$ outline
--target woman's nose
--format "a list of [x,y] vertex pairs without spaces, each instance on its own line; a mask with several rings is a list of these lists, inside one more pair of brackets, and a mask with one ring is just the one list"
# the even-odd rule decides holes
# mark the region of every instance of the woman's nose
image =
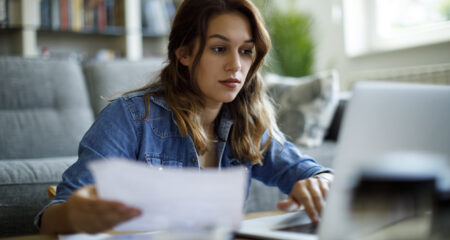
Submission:
[[238,52],[229,55],[228,61],[225,66],[225,70],[227,71],[234,72],[238,72],[241,68],[241,61],[240,57],[239,52]]

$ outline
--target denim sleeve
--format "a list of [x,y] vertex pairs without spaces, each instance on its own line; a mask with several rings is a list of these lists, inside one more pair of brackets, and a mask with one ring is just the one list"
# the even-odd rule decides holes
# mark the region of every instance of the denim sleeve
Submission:
[[83,137],[79,145],[78,156],[78,160],[63,173],[62,180],[58,185],[56,195],[53,200],[42,209],[36,217],[34,223],[38,228],[40,225],[40,219],[42,214],[48,206],[57,203],[63,202],[77,189],[89,184],[93,184],[94,180],[91,174],[87,168],[87,164],[92,161],[112,157],[118,157],[130,159],[136,159],[138,146],[138,136],[135,123],[123,99],[119,98],[107,106],[100,114],[97,119]]
[[[277,186],[283,193],[288,194],[290,193],[293,186],[297,181],[311,177],[323,172],[332,172],[332,170],[319,165],[313,158],[307,155],[302,155],[296,146],[292,143],[286,140],[282,134],[280,134],[283,138],[283,144],[273,139],[272,142],[268,148],[263,154],[263,165],[252,165],[252,177],[263,182],[265,184],[269,186]],[[268,140],[268,133],[266,132],[263,137],[262,142],[262,146]]]

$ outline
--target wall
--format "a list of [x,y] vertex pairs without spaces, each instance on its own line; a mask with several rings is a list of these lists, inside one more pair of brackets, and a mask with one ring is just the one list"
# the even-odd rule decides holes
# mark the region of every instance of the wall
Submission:
[[347,90],[351,88],[349,81],[350,76],[354,73],[369,70],[383,69],[424,65],[443,64],[450,63],[450,41],[443,43],[424,46],[407,49],[379,53],[350,58],[346,56],[344,46],[344,27],[342,23],[343,16],[339,14],[342,4],[342,0],[318,0],[314,1],[306,0],[297,0],[297,7],[313,17],[313,28],[314,36],[317,42],[315,67],[316,71],[335,68],[340,72],[343,90]]

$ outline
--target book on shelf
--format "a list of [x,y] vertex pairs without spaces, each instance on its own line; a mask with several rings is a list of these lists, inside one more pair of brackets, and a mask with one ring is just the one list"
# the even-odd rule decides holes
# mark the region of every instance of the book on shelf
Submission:
[[9,27],[13,28],[18,27],[22,25],[21,15],[21,11],[20,6],[21,8],[20,2],[15,0],[14,1],[8,0],[6,0],[7,10],[7,14],[8,14],[7,18],[7,22],[8,26]]
[[[101,33],[105,32],[115,34],[117,29],[124,26],[124,0],[40,0],[40,9],[41,29],[47,29],[80,32],[97,32]],[[17,0],[0,0],[8,2]]]
[[68,4],[68,0],[60,0],[60,30],[68,30],[69,28],[69,17]]
[[125,25],[124,6],[124,1],[115,1],[114,10],[114,22],[116,27],[126,26]]
[[67,10],[66,9],[67,13],[67,19],[68,25],[67,23],[68,27],[67,30],[72,30],[73,25],[72,24],[72,17],[73,19],[72,12],[72,0],[66,0],[67,2],[67,6],[66,4]]
[[61,21],[60,10],[60,0],[51,0],[51,8],[50,6],[51,12],[51,29],[55,30],[59,30],[60,28]]
[[106,30],[107,24],[107,18],[106,9],[105,0],[100,0],[96,2],[98,2],[97,9],[97,29],[99,32],[103,32]]
[[52,16],[50,0],[41,0],[40,5],[40,12],[41,12],[40,16],[41,22],[41,28],[48,29],[52,28],[51,27],[51,22]]
[[6,0],[0,0],[0,27],[6,27],[8,24],[8,1]]
[[90,1],[86,1],[84,7],[85,7],[84,12],[85,10],[84,17],[84,30],[87,31],[93,31],[96,29],[97,21],[97,6],[96,2]]
[[82,0],[71,0],[71,19],[72,31],[80,31],[84,29],[84,1]]
[[[34,0],[39,1],[38,6],[40,13],[40,18],[36,20],[35,26],[45,30],[82,32],[93,33],[122,34],[125,23],[124,10],[126,0]],[[165,36],[169,33],[171,22],[176,10],[179,1],[175,0],[140,0],[141,4],[142,20],[142,30],[145,36]],[[22,2],[17,0],[0,0],[0,26],[7,27],[23,27],[21,16]]]
[[118,0],[114,1],[114,9],[113,7],[114,14],[113,19],[114,17],[114,26],[117,27],[121,27],[125,26],[124,5],[124,1],[116,1]]
[[106,25],[109,26],[115,26],[114,10],[115,2],[114,0],[105,0],[105,4],[106,20]]

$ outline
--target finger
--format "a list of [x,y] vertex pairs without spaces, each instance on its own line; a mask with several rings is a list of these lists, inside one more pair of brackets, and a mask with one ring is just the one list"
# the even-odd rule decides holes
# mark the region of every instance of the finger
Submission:
[[140,210],[134,208],[126,207],[126,208],[119,211],[117,209],[115,210],[104,212],[100,217],[105,226],[102,226],[106,229],[110,229],[116,225],[120,223],[124,222],[141,215],[142,214]]
[[125,205],[124,203],[112,201],[98,200],[96,200],[95,204],[96,206],[91,210],[94,212],[99,215],[114,216],[115,216],[119,219],[128,219],[126,218],[137,216],[141,214],[141,212],[139,209]]
[[311,178],[306,180],[306,185],[310,194],[315,210],[320,216],[323,208],[324,202],[322,195],[322,193],[319,187],[319,180],[315,178]]
[[112,229],[112,228],[120,223],[125,222],[137,216],[135,215],[122,215],[117,213],[109,212],[110,213],[105,213],[102,215],[93,214],[87,215],[83,215],[82,221],[78,224],[80,230],[90,233],[96,233]]
[[111,212],[107,213],[107,212],[102,215],[98,215],[97,218],[97,220],[100,224],[101,222],[101,228],[104,230],[113,228],[116,225],[127,220],[125,217],[120,215],[121,214]]
[[79,230],[84,231],[89,233],[93,233],[108,230],[112,228],[119,223],[127,221],[131,219],[140,215],[141,213],[140,211],[133,208],[127,208],[127,211],[125,212],[113,208],[109,210],[105,211],[106,208],[100,210],[96,209],[92,209],[92,211],[85,212],[81,212],[75,213],[79,215],[76,219],[81,220],[76,222]]
[[316,223],[318,220],[317,214],[314,205],[312,198],[305,185],[304,181],[300,182],[298,183],[300,183],[300,187],[296,190],[292,196],[295,201],[300,205],[303,205],[307,214],[312,221]]
[[318,184],[319,182],[319,187],[323,197],[325,199],[327,194],[329,190],[329,183],[326,181],[319,179]]
[[124,204],[120,202],[103,200],[96,200],[91,202],[91,204],[100,212],[98,213],[107,212],[112,212],[110,211],[117,212],[122,212],[127,210],[127,206]]
[[132,207],[129,207],[124,204],[120,202],[98,199],[86,198],[82,196],[78,194],[72,197],[70,203],[73,209],[76,211],[82,212],[87,215],[104,215],[107,213],[112,213],[123,219],[130,218],[128,217],[136,216],[140,215],[140,210]]
[[119,223],[130,220],[131,219],[140,215],[141,213],[140,211],[134,210],[129,210],[131,211],[123,212],[105,212],[101,217],[105,222],[106,223],[111,227]]
[[120,206],[119,207],[114,205],[109,208],[108,210],[103,212],[102,214],[106,215],[110,214],[114,214],[120,220],[124,220],[141,215],[141,210],[136,208],[126,206],[126,205],[123,204]]
[[126,205],[120,202],[104,200],[96,198],[86,198],[82,196],[78,195],[75,195],[72,200],[79,208],[82,211],[90,212],[91,211],[100,214],[103,212],[108,211],[112,211],[122,209],[126,209]]
[[106,211],[110,208],[104,204],[107,204],[102,201],[97,199],[85,198],[81,196],[75,196],[71,199],[72,204],[76,206],[76,207],[79,211],[96,213],[98,214],[99,212]]
[[88,185],[82,188],[81,188],[75,192],[75,199],[81,203],[80,206],[83,207],[85,211],[93,211],[98,210],[99,215],[104,211],[119,211],[125,213],[127,213],[133,210],[135,213],[138,209],[128,207],[124,204],[120,202],[116,201],[111,201],[99,199],[97,193],[96,187],[93,185]]
[[74,210],[76,211],[70,211],[69,217],[71,224],[76,232],[80,232],[95,233],[107,230],[107,228],[103,227],[103,224],[101,220],[98,215],[94,214],[91,212],[88,213]]
[[[112,227],[107,226],[103,221],[99,221],[98,217],[96,218],[92,218],[91,216],[90,221],[85,221],[87,222],[80,226],[81,230],[80,232],[85,232],[91,234],[102,232],[103,232],[111,228]],[[87,217],[86,220],[88,219]]]
[[289,196],[289,199],[278,202],[277,206],[278,208],[279,209],[288,212],[297,211],[301,209],[300,205],[291,198]]

